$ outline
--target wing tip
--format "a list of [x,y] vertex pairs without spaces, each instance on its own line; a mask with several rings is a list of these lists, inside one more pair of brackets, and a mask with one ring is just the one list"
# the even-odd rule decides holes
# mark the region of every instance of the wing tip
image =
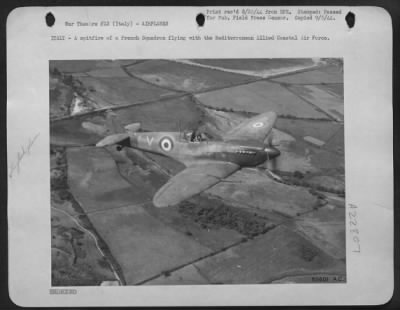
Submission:
[[169,202],[167,202],[163,194],[171,185],[170,181],[169,181],[166,183],[154,194],[153,199],[153,205],[158,208],[162,208],[167,207],[171,205]]
[[97,147],[103,147],[107,146],[107,141],[105,138],[99,141],[94,145]]
[[157,197],[155,196],[152,201],[154,206],[158,208],[163,208],[171,206],[172,205],[167,202],[163,201]]

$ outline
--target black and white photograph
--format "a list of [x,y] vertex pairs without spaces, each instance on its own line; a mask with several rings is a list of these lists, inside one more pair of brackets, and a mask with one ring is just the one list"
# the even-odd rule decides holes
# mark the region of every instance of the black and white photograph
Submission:
[[311,58],[182,59],[93,59],[49,61],[50,180],[51,192],[51,285],[55,287],[99,286],[241,284],[346,283],[346,260],[344,102],[343,58]]
[[14,9],[7,18],[7,220],[9,297],[19,307],[185,307],[382,305],[392,299],[394,286],[394,229],[392,52],[393,34],[391,15],[382,8],[355,6],[309,6],[134,7],[23,7]]

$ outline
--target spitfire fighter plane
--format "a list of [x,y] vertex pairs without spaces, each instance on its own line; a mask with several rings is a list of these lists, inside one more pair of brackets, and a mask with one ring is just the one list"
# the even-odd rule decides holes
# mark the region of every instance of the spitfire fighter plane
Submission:
[[186,168],[172,178],[158,190],[153,199],[153,204],[157,207],[165,207],[175,205],[182,201],[202,192],[218,183],[243,167],[255,167],[280,155],[280,151],[272,145],[272,129],[277,118],[275,112],[267,112],[246,120],[223,135],[221,141],[211,140],[204,135],[193,133],[169,132],[137,132],[141,128],[139,123],[132,124],[125,127],[126,132],[112,135],[106,137],[95,145],[99,147],[103,147],[116,144],[119,148],[126,147],[134,148],[146,152],[150,152],[163,155],[174,159],[184,164]]

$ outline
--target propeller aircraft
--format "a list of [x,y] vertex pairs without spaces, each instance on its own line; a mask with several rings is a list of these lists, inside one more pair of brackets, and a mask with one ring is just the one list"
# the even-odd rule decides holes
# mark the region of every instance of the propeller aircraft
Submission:
[[96,144],[97,148],[115,145],[120,149],[127,147],[158,154],[172,158],[184,164],[186,168],[173,177],[157,191],[153,198],[153,204],[157,207],[173,206],[185,200],[210,188],[242,168],[247,167],[255,167],[267,161],[271,161],[280,155],[280,151],[273,146],[271,132],[277,118],[276,112],[267,112],[244,121],[224,134],[221,140],[210,140],[203,134],[175,132],[139,132],[140,124],[136,123],[125,126],[126,132],[107,136]]

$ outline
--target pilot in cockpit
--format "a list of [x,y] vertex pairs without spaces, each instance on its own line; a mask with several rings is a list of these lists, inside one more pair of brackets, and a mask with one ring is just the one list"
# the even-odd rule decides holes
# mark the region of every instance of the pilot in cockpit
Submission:
[[186,133],[185,137],[188,141],[193,142],[199,142],[207,140],[207,138],[205,134],[197,130],[194,130],[191,132]]

